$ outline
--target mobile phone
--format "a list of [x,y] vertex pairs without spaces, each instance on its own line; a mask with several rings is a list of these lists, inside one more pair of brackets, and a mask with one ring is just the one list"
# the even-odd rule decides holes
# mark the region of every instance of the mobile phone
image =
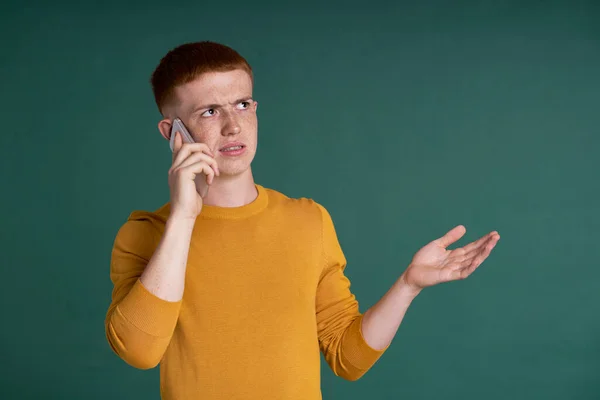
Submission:
[[[194,143],[194,140],[183,123],[180,118],[174,118],[172,125],[170,139],[170,148],[173,153],[176,132],[180,132],[182,136],[184,143]],[[205,179],[197,179],[196,181],[197,191],[203,199],[207,195],[209,186]]]
[[171,151],[173,151],[176,132],[180,132],[182,136],[184,143],[195,143],[192,137],[183,123],[180,118],[175,118],[173,121],[171,130],[170,141],[170,145]]

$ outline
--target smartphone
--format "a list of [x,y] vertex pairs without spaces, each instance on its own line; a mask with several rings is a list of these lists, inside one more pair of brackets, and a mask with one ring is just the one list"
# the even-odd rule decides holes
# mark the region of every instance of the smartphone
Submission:
[[178,117],[173,120],[170,138],[170,145],[171,151],[173,151],[176,132],[180,132],[182,136],[184,143],[195,143],[192,137],[183,123]]
[[[174,143],[176,135],[176,132],[179,132],[182,136],[184,143],[195,143],[192,137],[183,123],[180,118],[174,118],[172,125],[170,139],[170,146],[172,153],[174,148]],[[196,182],[197,191],[203,199],[207,195],[209,186],[205,179],[197,179]]]

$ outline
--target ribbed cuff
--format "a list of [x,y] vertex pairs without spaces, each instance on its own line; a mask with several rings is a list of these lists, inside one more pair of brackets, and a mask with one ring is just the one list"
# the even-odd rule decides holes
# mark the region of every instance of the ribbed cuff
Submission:
[[361,330],[363,315],[361,315],[354,320],[346,332],[346,336],[342,346],[342,353],[344,357],[351,365],[360,370],[368,370],[381,356],[385,352],[389,346],[381,350],[377,350],[369,346],[365,340]]
[[181,306],[182,301],[172,302],[161,299],[149,292],[138,279],[128,294],[118,306],[118,310],[126,320],[141,330],[150,335],[157,337],[163,337],[171,335],[176,324]]

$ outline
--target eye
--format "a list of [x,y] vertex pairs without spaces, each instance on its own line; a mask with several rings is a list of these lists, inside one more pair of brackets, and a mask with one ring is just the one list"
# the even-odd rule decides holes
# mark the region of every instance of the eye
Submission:
[[206,117],[215,115],[215,112],[217,112],[213,109],[209,109],[203,113],[202,114],[201,116]]
[[240,109],[246,109],[250,106],[250,102],[248,101],[244,101],[240,103],[239,102],[238,107]]

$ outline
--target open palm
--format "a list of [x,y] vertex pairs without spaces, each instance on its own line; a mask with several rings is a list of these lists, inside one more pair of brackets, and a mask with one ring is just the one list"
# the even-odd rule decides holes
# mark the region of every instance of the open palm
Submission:
[[467,278],[488,256],[500,238],[498,232],[494,231],[463,247],[451,250],[446,248],[458,240],[465,234],[466,230],[464,226],[460,225],[451,230],[442,237],[431,242],[419,250],[414,256],[411,263],[404,274],[404,280],[412,286],[419,289],[445,282]]

